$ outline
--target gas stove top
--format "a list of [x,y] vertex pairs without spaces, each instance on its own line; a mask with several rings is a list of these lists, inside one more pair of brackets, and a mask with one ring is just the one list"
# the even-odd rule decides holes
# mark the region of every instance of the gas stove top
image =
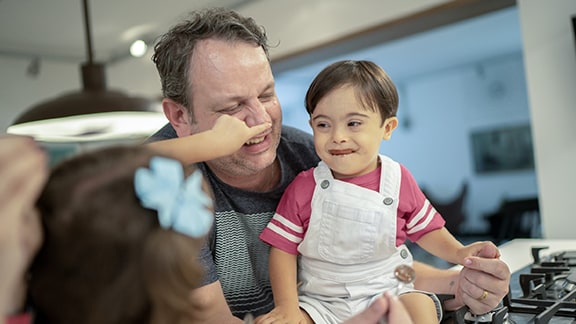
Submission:
[[[473,315],[465,308],[450,312],[446,312],[442,324],[488,323],[505,324],[524,323],[545,324],[576,323],[576,250],[568,250],[556,252],[544,257],[539,256],[541,251],[548,247],[539,246],[530,248],[533,259],[533,263],[513,272],[510,282],[510,292],[504,299],[501,305],[491,312],[481,315]],[[450,298],[450,296],[441,296],[441,298]]]

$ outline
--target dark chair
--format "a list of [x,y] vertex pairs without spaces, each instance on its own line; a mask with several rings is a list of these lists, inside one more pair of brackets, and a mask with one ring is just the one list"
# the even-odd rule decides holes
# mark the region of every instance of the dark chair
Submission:
[[530,238],[539,237],[540,223],[539,203],[538,198],[534,197],[511,200],[504,200],[497,211],[487,216],[490,226],[491,235],[495,238],[498,244],[514,238]]
[[464,204],[468,189],[468,183],[464,182],[461,187],[460,191],[454,199],[446,201],[444,201],[437,199],[423,188],[422,190],[432,205],[443,217],[446,222],[445,227],[454,235],[460,234],[460,226],[466,217],[464,210]]

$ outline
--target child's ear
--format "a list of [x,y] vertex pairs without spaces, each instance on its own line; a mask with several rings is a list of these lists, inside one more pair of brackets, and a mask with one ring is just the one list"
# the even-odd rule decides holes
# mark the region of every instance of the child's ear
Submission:
[[398,125],[398,121],[397,117],[389,117],[391,118],[387,118],[384,122],[384,130],[383,139],[388,141],[391,137],[392,133],[396,128]]

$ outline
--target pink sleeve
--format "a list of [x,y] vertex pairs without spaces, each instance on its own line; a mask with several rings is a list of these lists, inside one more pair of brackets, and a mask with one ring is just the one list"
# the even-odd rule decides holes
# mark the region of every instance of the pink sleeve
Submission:
[[30,313],[20,313],[22,314],[17,314],[9,316],[6,319],[6,324],[31,324],[32,322],[32,317]]
[[406,238],[413,242],[417,241],[420,237],[429,232],[443,227],[445,222],[441,215],[435,210],[419,187],[416,181],[408,169],[401,165],[401,178],[400,195],[398,211],[397,236],[397,245],[403,244]]
[[271,220],[259,236],[260,239],[274,247],[278,248],[288,253],[294,254],[298,254],[297,249],[302,240],[308,225],[311,211],[310,203],[314,190],[315,183],[312,169],[300,173],[286,189]]

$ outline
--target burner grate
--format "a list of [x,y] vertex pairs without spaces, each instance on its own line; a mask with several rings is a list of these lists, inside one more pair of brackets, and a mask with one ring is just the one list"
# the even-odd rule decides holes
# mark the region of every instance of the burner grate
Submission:
[[548,324],[554,316],[567,317],[576,319],[576,304],[575,300],[576,296],[576,289],[567,294],[562,298],[558,300],[523,298],[511,298],[509,293],[504,300],[504,305],[508,308],[509,312],[518,313],[535,314],[534,321],[535,324]]
[[522,297],[516,298],[512,298],[512,288],[502,303],[507,307],[510,313],[534,314],[533,323],[538,324],[546,324],[556,317],[560,317],[576,319],[576,289],[574,289],[576,282],[576,251],[566,251],[557,253],[550,256],[548,260],[541,261],[539,254],[540,250],[545,249],[545,247],[535,247],[531,249],[534,261],[529,273],[519,274],[519,284],[522,291]]

